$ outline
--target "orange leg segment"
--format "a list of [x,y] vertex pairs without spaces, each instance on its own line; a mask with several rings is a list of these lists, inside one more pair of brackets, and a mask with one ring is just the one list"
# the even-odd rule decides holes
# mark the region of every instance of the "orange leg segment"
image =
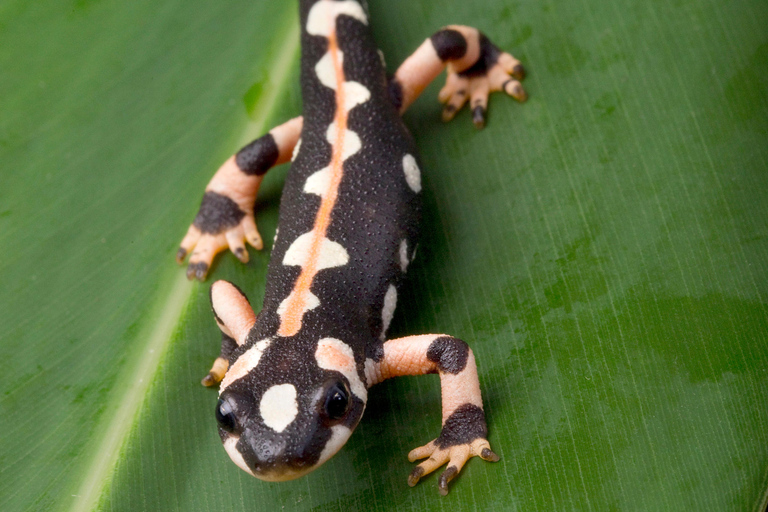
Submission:
[[273,129],[267,134],[246,146],[222,165],[207,185],[199,211],[182,242],[175,258],[181,264],[191,251],[187,273],[189,279],[204,280],[216,254],[229,247],[239,260],[245,263],[250,259],[244,242],[259,250],[263,248],[263,242],[255,222],[254,209],[257,194],[265,173],[272,167],[289,161],[299,138],[303,123],[303,117],[297,117]]
[[438,479],[438,489],[443,496],[449,492],[448,484],[459,472],[469,458],[479,456],[485,460],[495,462],[499,458],[491,449],[487,437],[487,430],[474,355],[466,343],[456,338],[444,335],[420,335],[391,340],[383,343],[384,357],[377,363],[369,359],[366,363],[366,375],[369,387],[390,377],[438,373],[441,381],[442,407],[442,430],[438,437],[425,445],[411,451],[408,455],[411,462],[424,458],[428,459],[415,467],[408,479],[409,485],[414,486],[421,477],[447,463],[448,467]]

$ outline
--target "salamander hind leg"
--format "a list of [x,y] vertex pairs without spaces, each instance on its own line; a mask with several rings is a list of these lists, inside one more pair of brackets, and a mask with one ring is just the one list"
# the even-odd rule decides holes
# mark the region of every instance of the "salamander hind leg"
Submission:
[[377,363],[366,361],[366,375],[370,386],[391,377],[435,373],[440,375],[442,395],[442,430],[438,437],[425,445],[411,451],[407,456],[411,462],[421,459],[427,459],[415,467],[408,478],[408,484],[414,486],[422,477],[447,464],[447,468],[438,479],[438,491],[445,496],[449,490],[449,484],[459,473],[466,462],[474,455],[491,462],[499,461],[499,457],[493,452],[487,439],[487,428],[474,355],[466,343],[459,339],[444,335],[422,335],[391,340],[383,343],[384,357]]
[[465,26],[451,25],[435,33],[420,46],[398,69],[390,87],[398,107],[402,113],[421,93],[428,84],[439,75],[443,68],[447,67],[447,81],[437,97],[444,105],[442,119],[449,122],[468,101],[472,112],[473,122],[478,129],[484,127],[489,93],[501,90],[523,103],[528,97],[520,81],[525,77],[525,71],[520,61],[508,53],[502,51],[486,36],[475,28]]
[[204,280],[215,256],[228,247],[242,263],[247,263],[249,259],[246,242],[257,250],[263,249],[263,243],[255,222],[254,209],[257,194],[264,175],[271,167],[288,161],[297,142],[303,123],[302,117],[298,117],[283,124],[243,148],[222,165],[207,186],[198,212],[177,252],[176,259],[181,264],[191,251],[187,273],[189,279]]

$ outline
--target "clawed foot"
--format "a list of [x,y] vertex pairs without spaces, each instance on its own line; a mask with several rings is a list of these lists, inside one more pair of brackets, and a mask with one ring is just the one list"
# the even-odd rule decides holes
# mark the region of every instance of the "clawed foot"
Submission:
[[483,438],[478,438],[470,443],[441,448],[438,443],[438,438],[429,443],[413,450],[407,455],[410,462],[429,457],[428,459],[414,468],[408,478],[408,484],[412,487],[416,485],[421,478],[447,463],[447,468],[440,476],[438,482],[438,488],[441,495],[447,495],[449,491],[448,485],[458,474],[467,460],[474,456],[478,456],[486,461],[495,462],[499,460],[499,456],[491,450],[489,442]]
[[209,373],[201,380],[201,384],[206,387],[212,387],[219,384],[228,370],[229,364],[228,360],[220,356],[215,361]]
[[485,124],[485,113],[487,109],[488,96],[491,92],[502,91],[521,102],[527,101],[527,95],[520,82],[525,76],[525,71],[520,61],[515,58],[510,54],[500,50],[483,35],[480,37],[480,57],[474,65],[467,69],[458,72],[449,64],[446,84],[440,92],[438,98],[440,102],[445,104],[442,116],[443,121],[450,121],[469,99],[473,117],[473,122],[477,128],[483,128]]
[[263,242],[257,228],[251,208],[242,209],[235,201],[224,195],[209,191],[205,193],[199,212],[181,243],[176,255],[177,262],[182,263],[186,257],[191,252],[186,274],[188,279],[204,280],[215,256],[228,247],[242,263],[249,262],[249,255],[245,245],[245,241],[259,251],[263,246]]

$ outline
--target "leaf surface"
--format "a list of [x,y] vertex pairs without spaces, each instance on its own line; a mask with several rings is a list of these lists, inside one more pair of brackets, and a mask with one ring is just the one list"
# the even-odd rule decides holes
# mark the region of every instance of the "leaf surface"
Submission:
[[[422,154],[425,213],[422,241],[393,324],[392,336],[445,331],[469,341],[477,357],[492,442],[501,462],[470,461],[446,498],[439,497],[434,476],[409,489],[407,451],[437,436],[440,419],[439,381],[435,376],[394,380],[371,389],[367,414],[346,447],[322,468],[297,482],[259,482],[232,465],[219,442],[212,413],[216,393],[198,385],[219,350],[205,285],[188,283],[172,258],[212,173],[240,145],[302,110],[298,89],[297,18],[293,2],[8,1],[0,5],[0,164],[0,362],[0,509],[5,510],[415,510],[563,510],[764,510],[768,485],[768,123],[768,12],[760,2],[670,1],[479,2],[371,1],[371,25],[391,71],[437,28],[453,22],[476,26],[526,64],[529,101],[523,105],[494,94],[485,131],[475,131],[468,111],[444,126],[435,97],[441,84],[433,84],[405,116]],[[211,276],[234,281],[260,304],[270,244],[243,266],[229,254],[218,259]],[[273,237],[285,166],[267,175],[256,218],[266,241]]]

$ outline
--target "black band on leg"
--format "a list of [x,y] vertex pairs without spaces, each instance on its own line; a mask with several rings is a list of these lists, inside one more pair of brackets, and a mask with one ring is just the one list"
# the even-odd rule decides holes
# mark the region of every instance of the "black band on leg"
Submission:
[[452,29],[443,29],[433,34],[430,38],[432,44],[436,51],[439,58],[444,62],[450,60],[454,60],[462,58],[466,54],[467,48],[467,41],[461,33]]
[[475,405],[467,403],[458,407],[446,420],[440,435],[436,441],[438,448],[443,449],[453,446],[468,444],[479,438],[487,438],[487,429],[484,412],[481,408]]
[[497,63],[502,52],[499,48],[495,46],[485,34],[480,33],[479,41],[480,49],[480,55],[477,61],[470,67],[458,73],[459,76],[468,78],[486,75],[488,71]]
[[263,175],[274,165],[279,156],[279,149],[274,138],[271,134],[267,134],[255,140],[241,149],[235,156],[235,160],[239,168],[247,175]]
[[218,234],[231,227],[237,226],[243,218],[245,214],[233,200],[226,196],[212,191],[209,191],[204,194],[199,211],[192,224],[199,229],[202,233],[214,234]]
[[439,370],[444,373],[457,374],[464,370],[466,366],[469,354],[469,348],[466,342],[459,339],[448,336],[444,336],[436,339],[431,343],[427,351],[427,359],[437,364]]

